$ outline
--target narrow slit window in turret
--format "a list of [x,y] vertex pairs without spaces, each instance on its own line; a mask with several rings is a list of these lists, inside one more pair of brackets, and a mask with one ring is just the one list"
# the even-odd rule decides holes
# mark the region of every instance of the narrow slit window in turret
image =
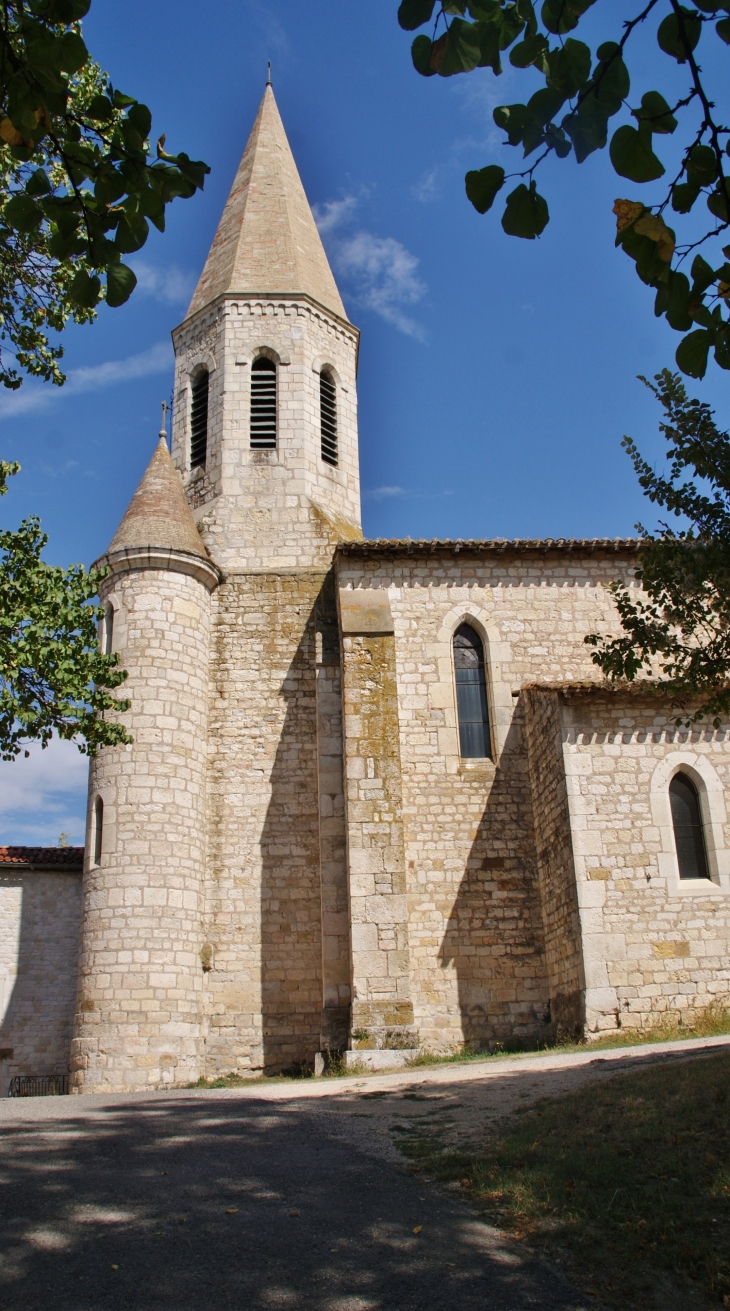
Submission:
[[690,778],[680,772],[672,778],[669,789],[672,819],[680,879],[710,879],[709,875],[699,796],[696,788]]
[[192,386],[190,468],[205,466],[207,455],[209,376],[207,370],[202,370],[193,378]]
[[491,758],[491,749],[483,646],[478,634],[470,625],[462,624],[455,632],[453,643],[460,751],[461,758]]
[[97,795],[94,805],[94,840],[93,849],[94,853],[93,862],[95,866],[99,865],[101,860],[103,837],[103,801],[101,797]]
[[320,404],[321,426],[321,459],[334,467],[338,465],[337,433],[336,393],[334,380],[328,370],[322,370],[320,374]]
[[277,374],[276,365],[267,357],[259,357],[252,364],[251,384],[250,449],[255,450],[275,449],[277,444]]

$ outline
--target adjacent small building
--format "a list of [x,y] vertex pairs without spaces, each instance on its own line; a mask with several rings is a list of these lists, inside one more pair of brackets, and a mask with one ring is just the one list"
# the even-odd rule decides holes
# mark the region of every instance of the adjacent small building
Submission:
[[[348,319],[324,252],[269,84],[187,316],[173,334],[176,364],[171,452],[163,437],[104,558],[102,642],[127,668],[131,745],[103,749],[91,764],[85,873],[15,870],[0,874],[2,906],[19,927],[7,939],[6,1009],[1,1038],[5,1074],[70,1072],[74,1092],[139,1090],[229,1073],[253,1076],[311,1063],[319,1052],[347,1050],[376,1065],[402,1061],[415,1050],[528,1045],[690,1016],[730,994],[730,835],[725,806],[730,769],[728,729],[674,727],[675,712],[646,684],[618,690],[600,681],[584,636],[619,629],[607,583],[633,580],[639,544],[632,540],[366,541],[360,527],[356,377],[359,332]],[[39,972],[36,951],[56,964]]]

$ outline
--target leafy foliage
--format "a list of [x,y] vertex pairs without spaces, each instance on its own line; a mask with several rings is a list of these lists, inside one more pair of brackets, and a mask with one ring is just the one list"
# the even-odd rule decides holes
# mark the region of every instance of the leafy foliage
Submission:
[[710,406],[697,400],[689,400],[680,376],[664,369],[651,383],[644,379],[663,407],[667,419],[659,425],[668,443],[669,475],[658,475],[640,454],[631,437],[622,439],[645,493],[651,501],[690,525],[676,532],[665,524],[656,536],[639,527],[644,544],[636,577],[644,589],[641,597],[621,583],[611,584],[624,632],[612,640],[592,633],[585,641],[595,648],[593,659],[612,680],[662,676],[662,690],[673,695],[679,708],[691,697],[700,696],[702,703],[689,720],[680,716],[677,722],[692,722],[711,714],[716,725],[730,714],[730,444],[730,434],[717,429]]
[[[515,176],[522,181],[508,195],[501,225],[508,234],[530,239],[538,237],[549,220],[547,203],[537,192],[534,173],[551,152],[561,159],[573,155],[578,163],[607,146],[615,173],[637,185],[656,182],[666,174],[658,149],[658,140],[677,131],[679,112],[686,113],[681,169],[655,204],[626,198],[616,201],[617,243],[634,262],[639,278],[656,291],[655,313],[685,335],[675,359],[682,372],[696,378],[704,376],[711,350],[719,367],[730,370],[730,317],[722,312],[730,302],[730,244],[712,264],[701,258],[701,276],[696,276],[697,258],[692,265],[692,284],[681,268],[693,249],[730,228],[730,129],[717,122],[713,97],[708,93],[695,54],[703,38],[716,37],[723,46],[730,45],[730,3],[723,0],[647,0],[633,18],[623,23],[621,38],[603,41],[595,51],[572,35],[597,0],[544,0],[538,15],[532,0],[403,0],[397,13],[401,28],[411,31],[432,22],[432,35],[416,35],[412,47],[413,65],[421,75],[447,77],[485,67],[500,75],[505,51],[513,68],[535,70],[545,82],[526,102],[496,107],[493,120],[506,134],[505,144],[522,148],[525,159],[540,149],[539,157],[521,172],[509,174],[494,164],[466,173],[466,193],[480,214],[490,209],[505,183]],[[688,93],[672,106],[658,90],[645,91],[637,108],[629,106],[630,74],[624,55],[633,32],[651,16],[659,19],[656,34],[659,49],[676,64],[688,66]],[[702,199],[710,216],[709,227],[702,237],[680,245],[664,218],[669,206],[678,216],[688,215]],[[634,121],[617,125],[609,140],[609,122],[624,109]],[[603,5],[616,23],[611,0]]]
[[140,249],[147,239],[150,223],[164,231],[166,206],[176,197],[188,198],[203,186],[208,166],[185,155],[165,153],[165,136],[159,137],[154,158],[150,152],[151,115],[147,106],[115,88],[89,56],[79,25],[92,0],[9,0],[0,9],[0,341],[9,343],[15,359],[6,363],[0,353],[0,382],[13,389],[22,385],[22,370],[58,384],[64,381],[59,365],[63,347],[48,340],[47,331],[60,332],[70,317],[78,323],[91,321],[102,298],[112,307],[123,305],[132,293],[137,278],[121,257]]
[[[126,711],[130,702],[116,700],[110,693],[127,678],[116,654],[101,655],[96,628],[104,610],[88,603],[95,595],[105,571],[86,571],[80,564],[67,570],[46,564],[40,557],[47,540],[35,516],[23,522],[16,533],[0,529],[0,759],[11,760],[20,753],[24,741],[40,740],[45,747],[54,732],[65,739],[80,738],[79,749],[93,756],[100,746],[132,741],[122,726],[103,717],[106,710]],[[18,472],[19,465],[0,461],[0,494],[6,493],[7,478]]]

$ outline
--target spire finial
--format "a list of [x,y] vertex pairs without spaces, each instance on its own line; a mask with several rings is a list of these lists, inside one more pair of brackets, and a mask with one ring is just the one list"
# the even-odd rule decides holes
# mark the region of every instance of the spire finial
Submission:
[[167,435],[166,416],[168,409],[167,402],[163,400],[161,404],[162,406],[162,414],[161,427],[159,433],[159,439],[167,445]]
[[271,71],[271,63],[272,62],[268,61],[268,66],[267,79],[266,86],[272,86]]

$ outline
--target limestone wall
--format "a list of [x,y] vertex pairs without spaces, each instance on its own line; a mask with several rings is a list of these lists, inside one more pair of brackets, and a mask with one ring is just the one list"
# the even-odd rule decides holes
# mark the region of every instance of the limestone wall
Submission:
[[[327,986],[346,1004],[350,967],[337,959],[347,939],[342,933],[343,894],[341,778],[337,780],[338,715],[328,726],[325,719],[338,709],[330,702],[324,665],[317,666],[317,620],[327,576],[323,573],[232,574],[214,595],[216,612],[212,644],[206,933],[212,948],[212,968],[206,973],[207,1073],[274,1071],[311,1058],[320,1048],[323,1023],[322,913],[327,907]],[[319,777],[326,778],[322,818],[328,821],[320,831]],[[326,888],[320,884],[321,841],[326,851]]]
[[[340,588],[386,590],[394,623],[412,1001],[421,1043],[431,1047],[451,1047],[465,1040],[480,1046],[547,1035],[550,1031],[549,988],[523,713],[518,691],[525,682],[568,678],[595,679],[596,671],[582,637],[591,630],[608,631],[615,625],[610,599],[601,584],[631,571],[631,559],[599,551],[577,557],[560,552],[485,554],[419,548],[416,544],[407,552],[368,554],[357,549],[337,555]],[[478,629],[485,643],[494,753],[493,761],[461,761],[459,753],[451,642],[455,628],[465,619]],[[351,734],[360,729],[346,724],[346,753],[352,750]]]
[[[79,999],[73,1048],[74,1086],[78,1091],[117,1090],[197,1079],[200,1070],[203,978],[202,881],[205,857],[205,768],[207,756],[208,661],[210,596],[204,585],[188,575],[170,571],[142,570],[107,578],[101,596],[115,605],[114,646],[130,676],[121,691],[133,702],[123,721],[134,740],[132,746],[104,748],[91,763]],[[101,861],[95,865],[94,803],[97,795],[104,801]]]
[[[229,298],[186,321],[175,333],[176,370],[172,455],[181,473],[202,534],[214,560],[226,570],[329,567],[334,542],[359,534],[360,516],[356,382],[357,330],[304,300]],[[249,445],[251,363],[262,350],[277,362],[278,410],[278,449],[252,452]],[[190,376],[201,363],[210,371],[208,458],[205,471],[189,469]],[[336,385],[339,462],[336,468],[321,460],[319,373],[324,364],[331,366]]]
[[27,870],[0,874],[0,1097],[6,1096],[9,1079],[18,1074],[67,1074],[76,994],[81,912],[81,873],[46,873]]
[[[690,1018],[693,1011],[730,996],[730,839],[725,798],[730,787],[730,734],[726,728],[676,729],[671,710],[635,696],[592,696],[561,698],[562,734],[585,955],[588,1028],[595,1032],[614,1027],[640,1027],[665,1016]],[[712,880],[679,880],[668,799],[668,783],[677,768],[690,774],[700,793]]]
[[545,933],[545,953],[550,1002],[551,1025],[557,1037],[574,1039],[582,1037],[585,1020],[583,950],[573,854],[573,838],[565,774],[561,701],[557,694],[531,690],[524,694],[526,727],[536,848]]

